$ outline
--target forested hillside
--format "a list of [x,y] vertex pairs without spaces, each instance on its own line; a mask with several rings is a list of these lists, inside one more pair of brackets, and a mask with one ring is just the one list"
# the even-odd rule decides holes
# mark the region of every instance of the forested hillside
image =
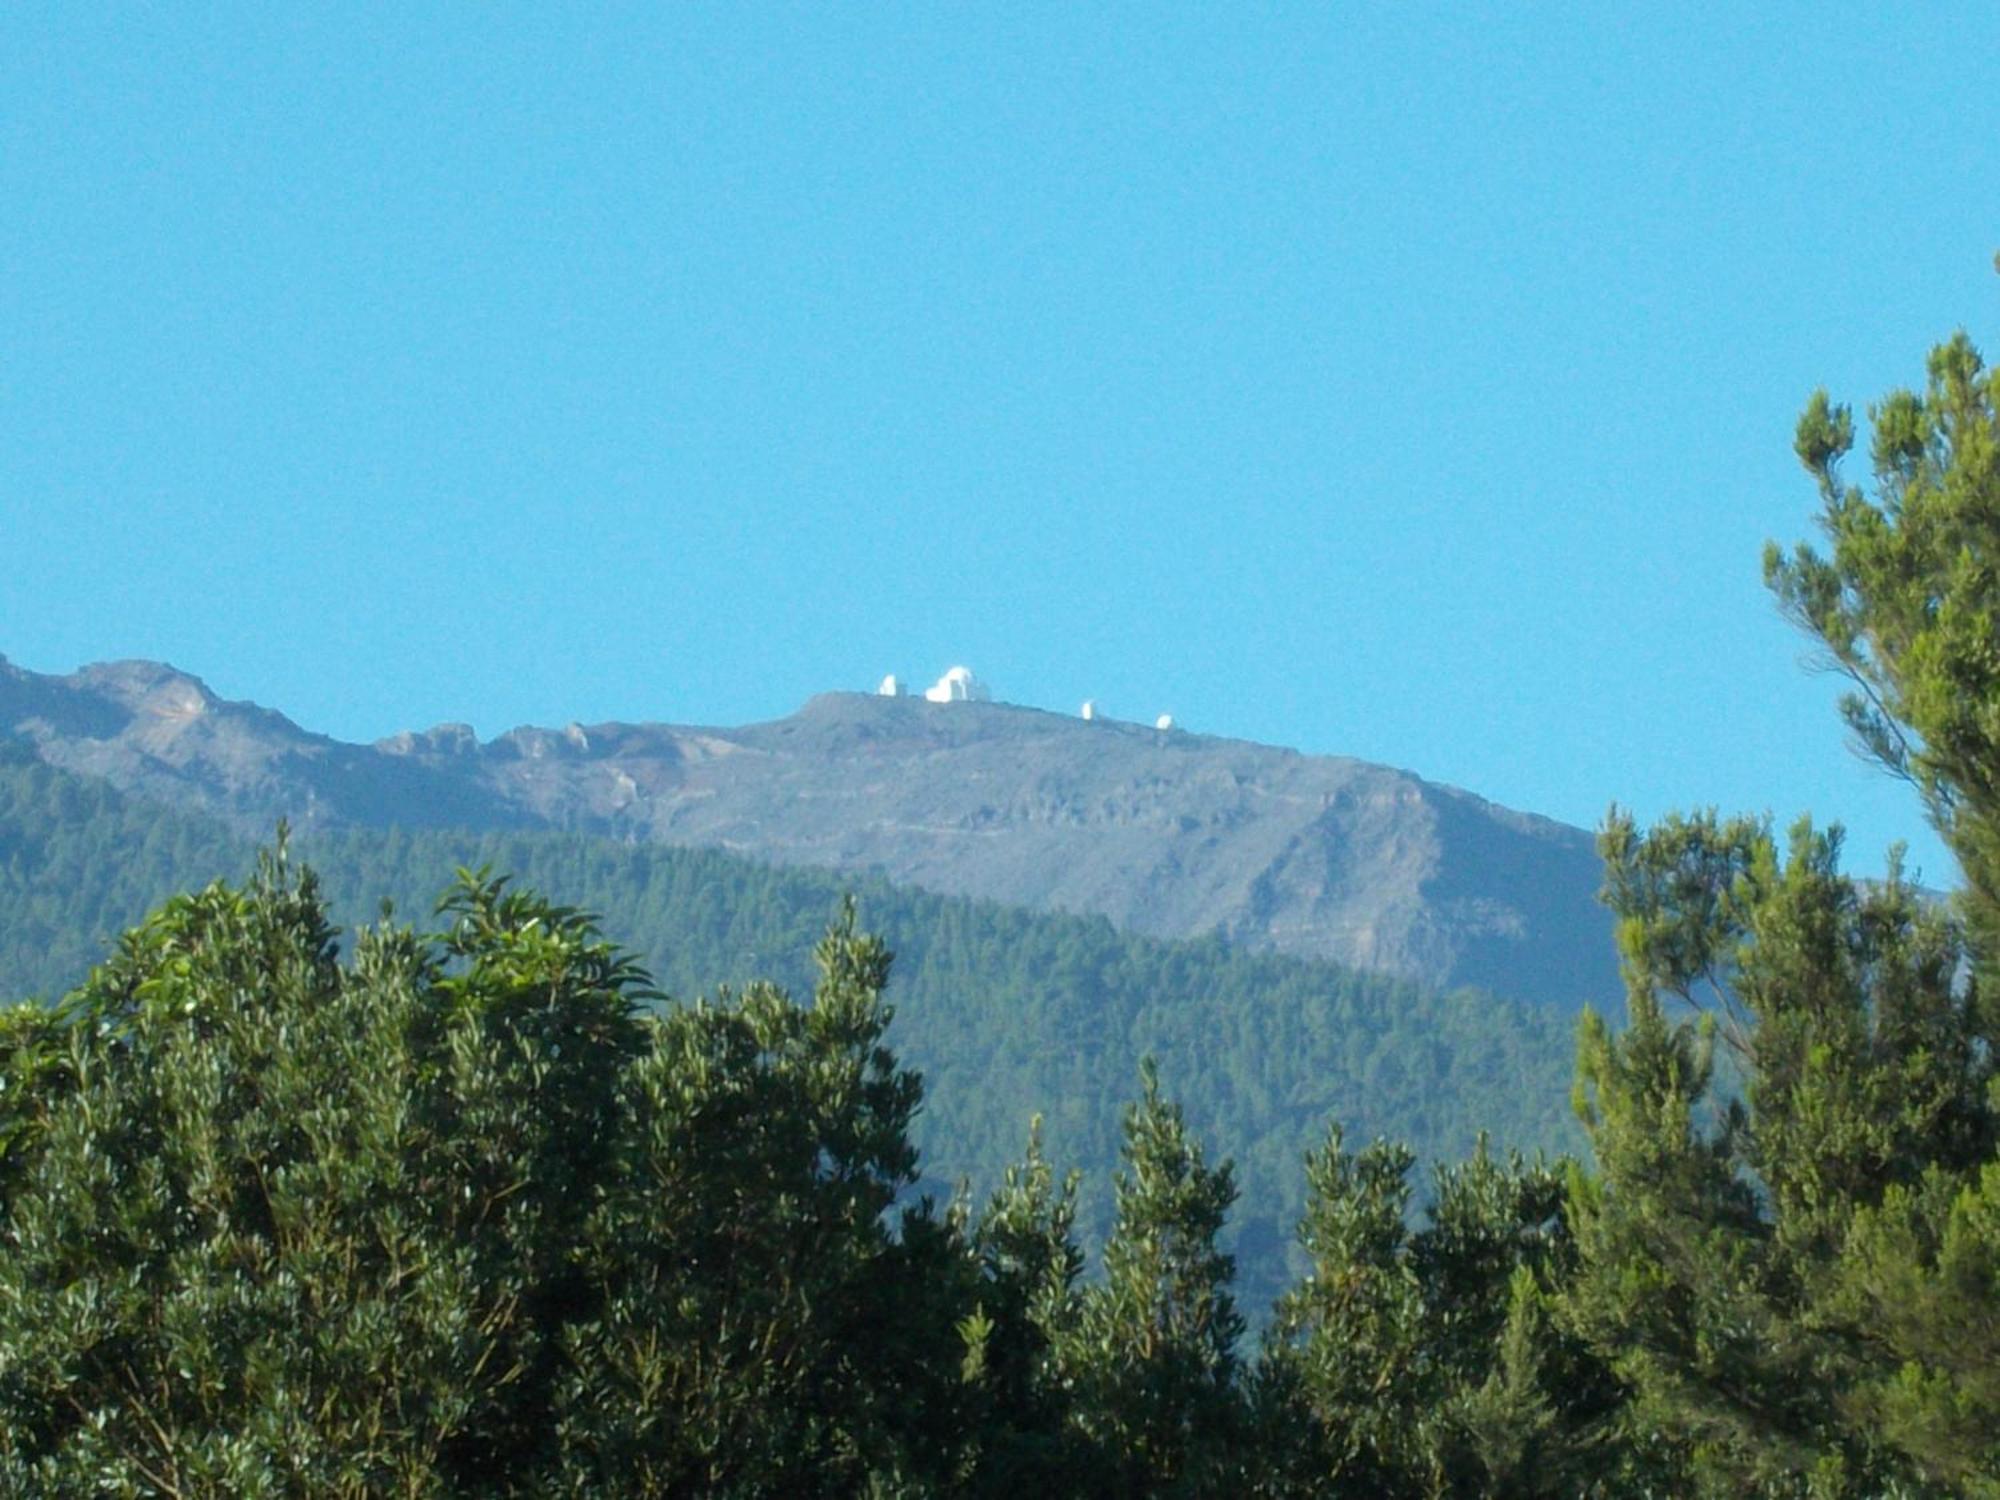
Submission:
[[[893,952],[891,1044],[926,1080],[926,1104],[914,1130],[926,1184],[944,1194],[963,1176],[984,1189],[1019,1155],[1032,1115],[1042,1113],[1050,1159],[1085,1170],[1079,1225],[1088,1244],[1108,1229],[1122,1108],[1148,1055],[1202,1137],[1236,1161],[1244,1196],[1226,1238],[1242,1257],[1246,1302],[1261,1309],[1286,1277],[1303,1190],[1302,1155],[1337,1120],[1354,1140],[1386,1134],[1439,1161],[1463,1155],[1483,1129],[1502,1147],[1563,1149],[1579,1139],[1564,1096],[1574,1046],[1568,1018],[1469,991],[1448,994],[1323,963],[1241,952],[1220,941],[1162,942],[1119,932],[1103,919],[1040,914],[820,871],[777,869],[719,853],[556,834],[469,834],[348,829],[298,837],[294,849],[320,872],[334,917],[349,930],[376,917],[383,899],[421,926],[458,866],[486,867],[601,915],[606,933],[639,956],[663,991],[680,1000],[761,977],[809,990],[812,948],[853,892],[863,928],[882,935]],[[0,763],[0,994],[52,996],[78,982],[109,940],[173,892],[249,871],[254,845],[219,822],[158,809],[14,753]]]

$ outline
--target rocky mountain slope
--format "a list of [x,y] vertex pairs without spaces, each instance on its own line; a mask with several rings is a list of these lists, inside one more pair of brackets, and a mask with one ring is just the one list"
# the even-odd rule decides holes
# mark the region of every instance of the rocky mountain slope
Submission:
[[43,760],[164,803],[221,813],[258,832],[283,815],[299,825],[570,829],[673,844],[727,848],[775,863],[876,871],[895,881],[1038,908],[1098,913],[1145,935],[1221,934],[1244,946],[1322,957],[1440,985],[1470,984],[1559,1006],[1615,1004],[1620,993],[1591,835],[1387,768],[1239,741],[998,704],[828,693],[786,719],[734,729],[625,724],[517,729],[484,743],[460,724],[356,746],[306,731],[271,709],[220,700],[197,679],[155,662],[102,663],[59,678],[0,663],[0,729],[26,740]]

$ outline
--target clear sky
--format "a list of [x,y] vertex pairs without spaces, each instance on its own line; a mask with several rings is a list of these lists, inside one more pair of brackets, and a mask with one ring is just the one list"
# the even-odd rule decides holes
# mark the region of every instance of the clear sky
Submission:
[[1386,762],[1588,826],[1614,798],[1646,814],[1697,804],[1844,819],[1859,866],[1907,836],[1928,879],[1948,874],[1904,790],[1859,766],[1758,579],[1761,543],[1807,534],[1815,497],[1789,452],[1793,417],[1815,384],[1860,406],[1920,374],[1924,350],[1959,325],[1993,347],[2000,308],[2000,10],[1990,5],[1516,6],[1006,5],[961,6],[293,7],[10,5],[0,23],[0,653],[43,672],[123,655],[161,658],[346,739],[458,719],[479,729],[614,718],[727,723],[785,715],[816,691],[971,664],[1007,699],[1066,711],[1091,695],[1112,713]]

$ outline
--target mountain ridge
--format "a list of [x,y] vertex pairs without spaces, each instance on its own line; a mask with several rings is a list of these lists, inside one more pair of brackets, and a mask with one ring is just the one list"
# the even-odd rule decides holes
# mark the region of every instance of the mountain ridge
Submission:
[[162,803],[219,814],[256,833],[282,817],[303,828],[348,826],[563,830],[745,853],[776,864],[877,872],[897,882],[1039,909],[1101,914],[1138,933],[1172,938],[1216,934],[1245,947],[1335,960],[1436,985],[1469,985],[1557,1005],[1614,1004],[1619,992],[1608,917],[1594,900],[1602,875],[1590,833],[1392,768],[1249,741],[993,703],[824,692],[787,717],[735,727],[648,722],[521,726],[482,742],[467,725],[447,723],[358,745],[305,729],[274,709],[219,698],[194,675],[143,659],[90,665],[64,677],[39,675],[0,659],[0,728],[30,743],[39,758]]

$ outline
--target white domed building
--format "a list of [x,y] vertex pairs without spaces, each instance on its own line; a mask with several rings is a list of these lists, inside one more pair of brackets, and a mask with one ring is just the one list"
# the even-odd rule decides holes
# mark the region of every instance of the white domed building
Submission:
[[924,696],[929,702],[942,703],[969,701],[986,702],[991,700],[990,690],[976,678],[969,668],[962,666],[953,666],[938,681],[925,691]]

